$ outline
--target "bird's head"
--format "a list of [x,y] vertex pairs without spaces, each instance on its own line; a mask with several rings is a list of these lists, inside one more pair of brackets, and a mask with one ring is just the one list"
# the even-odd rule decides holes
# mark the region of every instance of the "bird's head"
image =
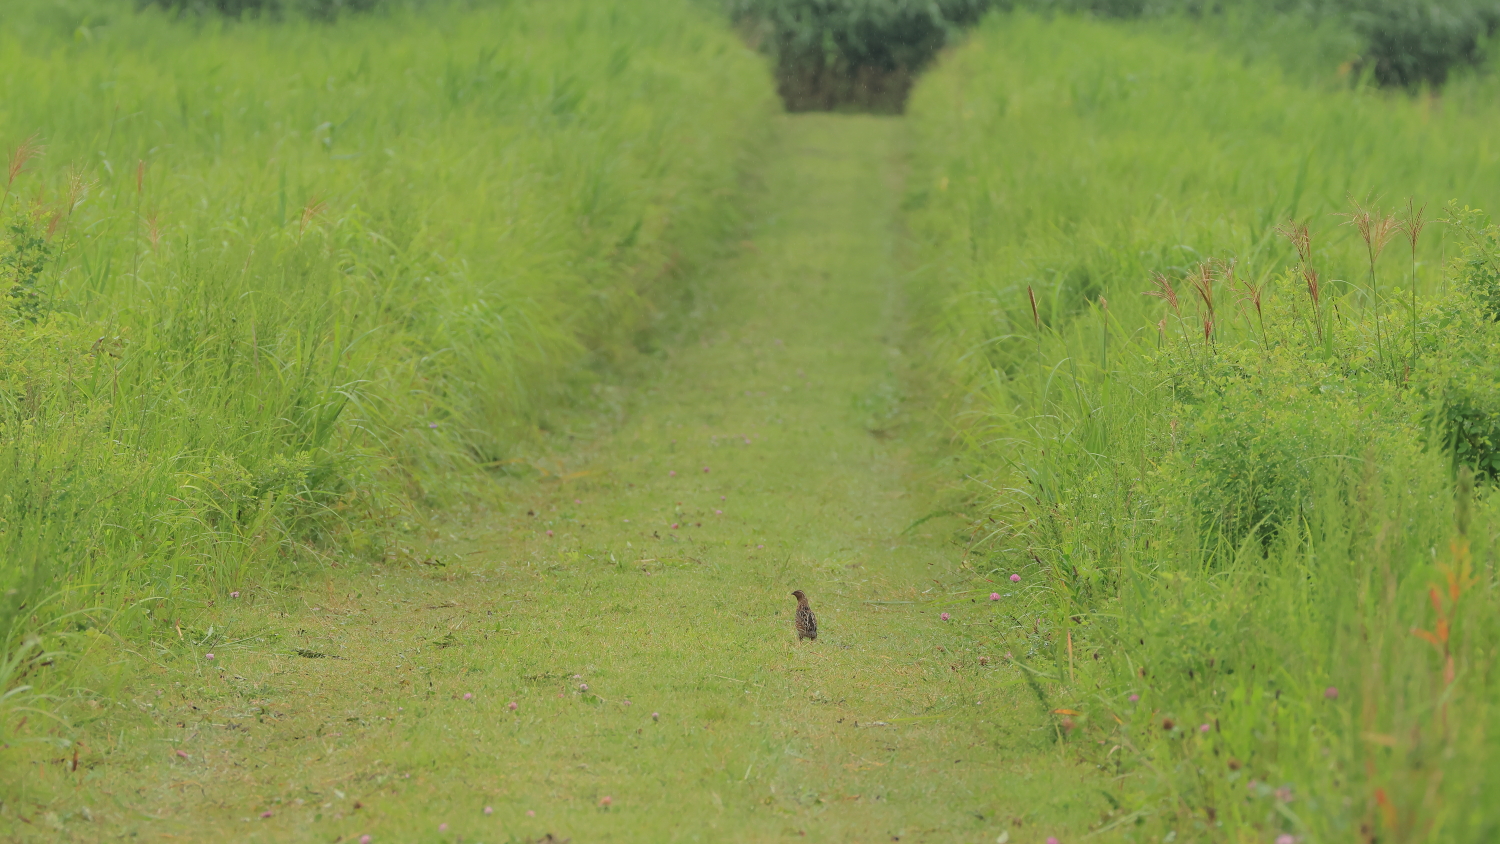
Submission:
[[805,594],[801,590],[797,590],[790,594],[800,602],[805,602],[807,599]]

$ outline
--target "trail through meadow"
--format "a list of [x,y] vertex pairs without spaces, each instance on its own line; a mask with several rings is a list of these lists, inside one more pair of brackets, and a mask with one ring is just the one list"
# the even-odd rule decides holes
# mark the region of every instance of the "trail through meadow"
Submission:
[[[214,659],[187,638],[141,651],[118,691],[115,711],[86,726],[79,764],[60,759],[34,766],[17,836],[109,840],[131,835],[206,841],[604,841],[989,841],[1038,842],[1084,823],[1104,807],[1085,767],[1058,749],[1055,727],[1005,653],[1006,602],[962,591],[954,572],[976,527],[953,507],[955,474],[938,456],[920,409],[903,408],[902,300],[896,263],[903,127],[896,119],[820,115],[783,118],[759,182],[745,242],[711,273],[681,338],[640,380],[605,390],[614,415],[541,461],[549,474],[519,483],[505,510],[412,545],[406,564],[335,573],[294,593],[252,592],[216,608]],[[807,591],[823,625],[819,641],[798,643],[792,633],[793,588]]]

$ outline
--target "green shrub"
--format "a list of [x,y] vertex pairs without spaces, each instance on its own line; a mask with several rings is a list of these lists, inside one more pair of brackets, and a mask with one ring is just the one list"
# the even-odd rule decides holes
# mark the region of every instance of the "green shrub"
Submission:
[[1360,38],[1356,67],[1384,86],[1441,86],[1455,69],[1480,65],[1485,57],[1483,45],[1500,23],[1500,4],[1492,0],[1018,0],[1011,5],[1041,10],[1081,13],[1114,18],[1182,16],[1197,18],[1235,17],[1239,22],[1236,35],[1255,39],[1255,29],[1276,18],[1291,15],[1311,25],[1330,19]]
[[1349,0],[1348,16],[1354,29],[1366,40],[1361,62],[1381,85],[1393,86],[1442,85],[1455,68],[1478,65],[1483,59],[1482,44],[1500,22],[1500,4],[1467,0]]
[[171,11],[201,14],[213,13],[235,18],[262,16],[278,17],[291,13],[322,19],[332,19],[345,12],[361,12],[373,9],[382,4],[383,0],[144,0],[149,3]]
[[765,30],[764,46],[776,59],[779,90],[789,110],[828,110],[843,106],[898,112],[903,106],[912,78],[961,27],[974,23],[991,4],[991,0],[737,0],[730,6],[734,17],[752,20]]

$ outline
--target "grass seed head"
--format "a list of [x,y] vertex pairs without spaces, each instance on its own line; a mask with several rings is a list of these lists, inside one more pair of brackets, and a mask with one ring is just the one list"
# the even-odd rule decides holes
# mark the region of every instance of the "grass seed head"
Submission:
[[1424,218],[1426,205],[1416,206],[1414,199],[1408,198],[1404,215],[1399,225],[1401,230],[1408,240],[1412,252],[1415,252],[1421,234],[1427,222]]
[[1298,222],[1294,220],[1289,220],[1282,225],[1277,227],[1275,231],[1285,237],[1291,242],[1299,257],[1299,261],[1305,263],[1310,260],[1311,252],[1311,240],[1309,228],[1305,222]]
[[1354,226],[1365,243],[1371,260],[1378,258],[1397,229],[1397,221],[1394,216],[1381,214],[1375,210],[1365,207],[1351,196],[1349,201],[1354,210],[1341,216],[1347,217],[1346,224]]
[[42,155],[46,149],[37,141],[37,136],[33,135],[20,143],[12,153],[9,159],[7,190],[13,185],[16,179],[31,159]]
[[1153,281],[1156,286],[1156,290],[1145,291],[1143,295],[1159,298],[1166,302],[1174,314],[1181,317],[1180,304],[1176,291],[1169,278],[1163,274],[1158,272],[1153,274]]
[[1206,261],[1199,264],[1192,274],[1188,277],[1188,281],[1197,293],[1207,309],[1207,319],[1211,321],[1215,314],[1214,291],[1215,270],[1213,261]]
[[1316,271],[1310,267],[1302,267],[1302,273],[1311,301],[1316,307],[1320,302],[1320,285],[1318,275]]

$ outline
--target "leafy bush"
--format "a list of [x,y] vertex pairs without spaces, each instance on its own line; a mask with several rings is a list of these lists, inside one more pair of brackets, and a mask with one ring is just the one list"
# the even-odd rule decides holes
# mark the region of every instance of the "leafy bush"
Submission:
[[332,19],[344,12],[357,12],[368,11],[382,4],[383,0],[146,0],[144,1],[175,12],[214,13],[236,18],[256,16],[267,16],[276,17],[291,13],[322,19]]
[[1366,46],[1360,61],[1380,84],[1389,86],[1442,85],[1455,67],[1478,65],[1483,59],[1482,42],[1500,23],[1500,4],[1467,0],[1347,0],[1351,4],[1347,12],[1352,25],[1364,38]]
[[1041,10],[1081,13],[1114,18],[1156,17],[1182,15],[1201,19],[1232,15],[1252,25],[1280,15],[1293,15],[1311,23],[1330,19],[1356,34],[1361,42],[1356,66],[1384,86],[1442,85],[1454,69],[1478,65],[1485,59],[1483,44],[1500,24],[1500,4],[1492,0],[1017,0],[1009,5]]
[[753,20],[766,30],[763,46],[775,56],[780,93],[790,110],[827,110],[844,106],[890,111],[901,110],[914,74],[923,68],[962,26],[974,23],[991,4],[991,0],[738,0],[730,7],[735,18]]

